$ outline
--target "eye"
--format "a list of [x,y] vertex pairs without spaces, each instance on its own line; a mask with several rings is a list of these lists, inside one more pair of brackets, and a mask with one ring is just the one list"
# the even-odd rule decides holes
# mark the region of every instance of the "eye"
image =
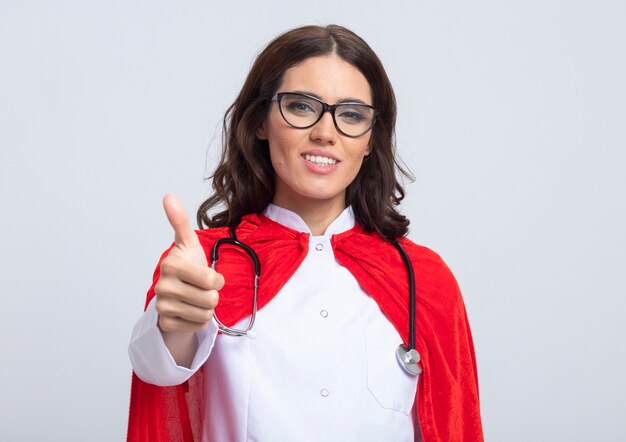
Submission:
[[289,112],[295,115],[299,115],[316,114],[317,112],[315,105],[315,103],[309,100],[292,98],[290,99],[285,98],[283,101],[283,108]]
[[341,118],[351,120],[358,121],[362,121],[366,118],[360,114],[356,112],[345,112],[340,115]]
[[352,124],[359,124],[369,119],[368,112],[369,108],[361,109],[355,106],[345,108],[343,107],[337,109],[338,111],[336,117],[347,123]]

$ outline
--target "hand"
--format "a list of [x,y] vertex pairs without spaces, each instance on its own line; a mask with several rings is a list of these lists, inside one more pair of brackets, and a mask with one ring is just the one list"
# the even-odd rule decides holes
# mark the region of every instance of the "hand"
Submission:
[[164,335],[175,332],[196,332],[206,327],[213,316],[219,298],[218,291],[225,285],[223,276],[208,266],[205,253],[196,234],[190,225],[185,208],[176,196],[169,194],[163,198],[163,203],[166,214],[175,234],[175,244],[161,264],[160,269],[160,277],[155,287],[156,297],[156,309],[159,314],[159,327]]

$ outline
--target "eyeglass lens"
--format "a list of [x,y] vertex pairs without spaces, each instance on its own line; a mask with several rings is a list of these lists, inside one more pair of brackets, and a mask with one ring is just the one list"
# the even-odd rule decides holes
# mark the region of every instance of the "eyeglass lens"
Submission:
[[[281,95],[279,100],[281,113],[286,122],[292,126],[298,128],[306,128],[311,126],[317,122],[324,111],[324,107],[323,103],[313,98],[298,94],[292,94],[286,93]],[[366,132],[371,128],[375,116],[375,112],[373,108],[367,105],[363,105],[356,103],[338,104],[334,110],[334,118],[337,128],[346,135],[351,136],[360,136]]]

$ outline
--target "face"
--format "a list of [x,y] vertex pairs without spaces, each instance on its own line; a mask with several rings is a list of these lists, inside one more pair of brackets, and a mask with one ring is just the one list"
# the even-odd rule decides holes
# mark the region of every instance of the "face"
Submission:
[[[354,180],[366,155],[371,151],[369,146],[371,131],[357,138],[351,138],[339,133],[334,125],[331,113],[327,111],[315,125],[307,129],[298,129],[291,126],[281,116],[277,101],[272,103],[266,120],[257,133],[258,138],[268,140],[271,159],[275,174],[275,193],[273,203],[295,211],[299,209],[326,203],[341,210],[345,209],[345,195],[347,186]],[[368,82],[358,69],[335,55],[309,58],[299,65],[287,70],[277,92],[298,92],[316,96],[330,105],[344,101],[359,101],[372,106],[372,93]]]

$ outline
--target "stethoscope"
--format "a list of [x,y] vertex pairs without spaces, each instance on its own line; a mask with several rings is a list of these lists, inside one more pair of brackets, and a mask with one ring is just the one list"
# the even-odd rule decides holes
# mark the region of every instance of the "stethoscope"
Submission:
[[[392,243],[401,255],[408,272],[409,288],[409,341],[408,346],[400,344],[396,350],[396,357],[399,364],[406,373],[413,376],[419,375],[422,371],[419,365],[420,360],[420,356],[415,347],[415,285],[413,268],[406,252],[396,239]],[[225,244],[229,244],[239,248],[245,252],[253,262],[254,268],[254,288],[252,313],[246,329],[237,329],[229,327],[222,323],[218,318],[215,312],[213,316],[217,324],[220,331],[225,335],[238,337],[247,335],[253,328],[256,316],[257,308],[258,283],[260,275],[260,263],[257,255],[251,247],[239,241],[236,237],[235,230],[231,226],[230,231],[231,236],[222,238],[216,241],[212,249],[211,262],[211,268],[215,270],[217,262],[219,259],[219,248]]]

